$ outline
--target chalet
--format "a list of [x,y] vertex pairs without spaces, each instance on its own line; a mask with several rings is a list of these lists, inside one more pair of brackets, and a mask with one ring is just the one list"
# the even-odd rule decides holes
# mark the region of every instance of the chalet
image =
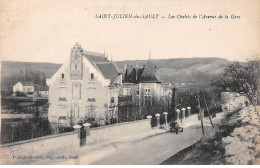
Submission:
[[[123,82],[122,86],[120,90],[120,98],[123,101],[119,103],[119,107],[121,118],[120,116],[121,121],[125,121],[126,119],[122,116],[126,116],[126,114],[123,114],[134,106],[138,106],[141,111],[141,107],[145,107],[149,105],[152,105],[153,100],[159,100],[166,101],[171,100],[172,92],[171,87],[167,84],[163,84],[159,79],[157,75],[157,70],[156,66],[152,63],[150,57],[146,64],[140,67],[137,62],[135,66],[135,67],[131,65],[125,65],[123,72]],[[123,100],[124,99],[131,99],[127,105]]]
[[119,91],[119,87],[122,83],[122,76],[113,62],[109,62],[105,54],[102,54],[84,51],[78,43],[76,43],[71,50],[70,57],[53,76],[51,79],[47,80],[49,87],[49,107],[48,118],[52,125],[57,127],[59,123],[69,126],[76,124],[80,121],[91,121],[100,125],[104,125],[113,121],[111,120],[117,119],[117,108]]

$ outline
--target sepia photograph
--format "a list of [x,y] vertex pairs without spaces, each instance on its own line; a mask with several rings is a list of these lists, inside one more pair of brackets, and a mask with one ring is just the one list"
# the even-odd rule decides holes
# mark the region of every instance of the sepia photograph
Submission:
[[260,0],[166,0],[162,1],[135,0],[131,1],[107,0],[55,0],[1,0],[0,5],[0,62],[1,76],[0,165],[162,165],[260,165],[260,159],[260,37]]

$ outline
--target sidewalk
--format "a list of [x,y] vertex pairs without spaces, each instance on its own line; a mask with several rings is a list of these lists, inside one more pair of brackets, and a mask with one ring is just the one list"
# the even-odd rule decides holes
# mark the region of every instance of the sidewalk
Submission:
[[[58,164],[66,165],[75,164],[107,165],[128,165],[159,164],[166,159],[171,156],[193,144],[197,142],[203,136],[201,132],[200,124],[200,120],[198,120],[197,115],[193,115],[188,119],[186,124],[183,123],[184,128],[184,132],[177,135],[168,133],[164,133],[169,131],[169,128],[165,129],[161,129],[155,128],[148,132],[136,135],[118,139],[117,142],[113,142],[92,146],[85,146],[81,153],[77,153],[80,157],[76,160],[67,160],[58,162]],[[217,117],[213,118],[213,123],[217,124],[224,115],[219,113]],[[209,132],[212,130],[211,125],[205,123],[205,132]],[[149,155],[154,157],[146,157]]]
[[[150,151],[153,152],[160,151],[160,148],[166,148],[169,154],[165,153],[165,154],[162,153],[158,154],[164,156],[158,156],[162,161],[167,157],[173,155],[172,151],[162,144],[165,141],[167,145],[172,143],[177,146],[173,149],[177,151],[182,150],[183,147],[186,147],[191,145],[201,138],[200,122],[196,114],[186,118],[185,123],[180,124],[184,128],[184,132],[177,136],[173,134],[165,134],[169,131],[169,127],[167,128],[159,129],[158,127],[152,128],[148,131],[137,134],[120,137],[115,137],[109,141],[92,144],[88,144],[88,138],[87,140],[87,144],[84,146],[76,149],[68,155],[74,156],[78,156],[78,159],[54,160],[46,161],[48,160],[35,162],[32,164],[60,164],[64,165],[79,164],[93,164],[105,162],[113,156],[117,156],[126,159],[125,157],[131,157],[133,163],[129,160],[129,164],[147,163],[146,161],[137,159],[144,155],[141,153],[149,153],[150,148],[157,142],[163,145],[155,151]],[[219,122],[219,120],[223,117],[223,113],[218,113],[217,117],[213,118],[213,123]],[[113,158],[111,161],[112,164],[117,164],[122,162],[114,161],[118,158]],[[205,123],[205,127],[211,128],[210,124]],[[170,140],[174,137],[175,141]],[[126,161],[121,164],[126,164]],[[176,142],[181,143],[177,145]],[[151,161],[147,161],[148,164]],[[157,162],[154,164],[160,164]],[[204,120],[207,121],[206,117]],[[132,148],[135,149],[137,150],[132,150]]]

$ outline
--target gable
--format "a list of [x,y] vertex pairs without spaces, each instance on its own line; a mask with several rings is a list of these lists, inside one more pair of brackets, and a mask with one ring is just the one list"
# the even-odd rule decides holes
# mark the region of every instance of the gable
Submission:
[[16,83],[13,87],[17,87],[22,86],[23,87],[22,83],[20,82]]
[[97,68],[95,64],[93,64],[85,57],[83,57],[83,66],[84,66],[90,70],[90,73],[94,73],[97,78],[98,76],[98,79],[102,82],[103,86],[108,86],[110,83],[110,79],[106,79],[99,69]]

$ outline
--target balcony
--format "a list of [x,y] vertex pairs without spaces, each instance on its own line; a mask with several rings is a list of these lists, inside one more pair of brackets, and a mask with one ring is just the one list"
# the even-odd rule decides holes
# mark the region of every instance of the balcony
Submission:
[[120,106],[128,105],[133,104],[132,97],[132,95],[128,95],[126,96],[119,96],[118,98],[118,102]]
[[111,103],[109,106],[109,108],[114,108],[118,106],[114,103]]

